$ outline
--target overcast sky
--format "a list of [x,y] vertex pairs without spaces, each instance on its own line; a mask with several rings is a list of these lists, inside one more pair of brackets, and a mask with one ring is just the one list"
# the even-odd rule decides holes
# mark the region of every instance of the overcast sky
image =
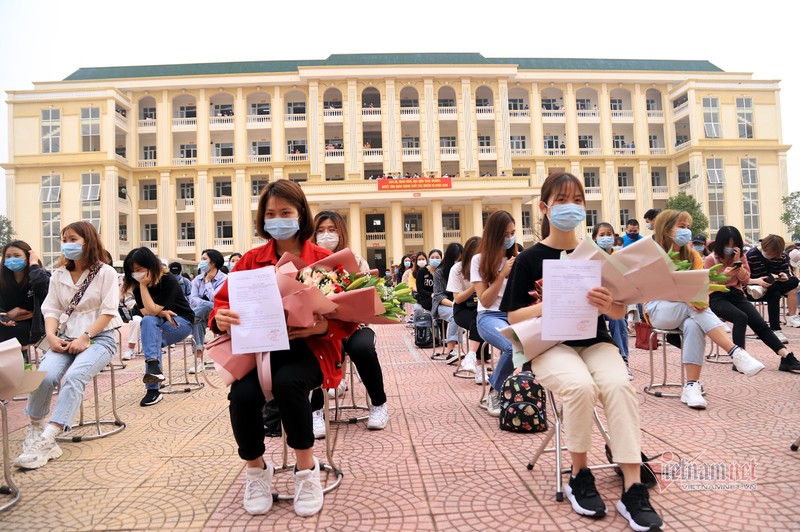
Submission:
[[[708,60],[728,72],[752,72],[757,79],[781,80],[783,143],[800,144],[800,72],[795,63],[799,49],[797,18],[789,15],[787,3],[765,0],[756,3],[741,1],[649,2],[618,0],[612,3],[580,0],[548,1],[523,0],[447,2],[409,0],[399,1],[280,2],[235,0],[219,1],[197,0],[191,2],[142,0],[122,4],[105,0],[0,0],[0,89],[4,98],[0,110],[0,161],[8,162],[6,90],[31,89],[34,81],[60,80],[81,67],[287,59],[323,59],[332,53],[477,52],[489,57],[562,57]],[[789,151],[789,190],[800,190],[800,147]],[[6,213],[4,171],[0,168],[0,213]],[[775,212],[763,205],[763,212]]]

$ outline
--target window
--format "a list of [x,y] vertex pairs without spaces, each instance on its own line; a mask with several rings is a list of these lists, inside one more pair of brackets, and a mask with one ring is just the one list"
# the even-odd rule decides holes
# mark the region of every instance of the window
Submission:
[[619,98],[611,98],[610,101],[610,109],[613,111],[618,111],[623,110],[623,100]]
[[342,109],[342,102],[337,100],[331,100],[329,101],[324,101],[323,104],[324,109]]
[[752,98],[736,98],[737,117],[738,129],[738,137],[741,139],[753,139],[753,115]]
[[718,98],[703,98],[702,100],[704,121],[705,138],[719,138],[721,135],[721,131],[719,119],[719,102]]
[[271,155],[271,141],[255,141],[251,143],[251,155]]
[[558,139],[560,138],[556,135],[544,135],[544,149],[559,149]]
[[404,213],[404,232],[415,231],[423,231],[422,217],[422,213]]
[[195,222],[181,222],[179,229],[179,234],[178,236],[179,240],[195,240]]
[[100,201],[82,201],[81,206],[81,214],[83,220],[91,223],[100,234],[101,210]]
[[652,148],[662,148],[661,143],[659,137],[656,135],[649,135],[649,147]]
[[747,186],[743,188],[742,194],[744,211],[744,238],[753,244],[758,241],[760,237],[760,218],[759,195],[757,187],[753,186]]
[[662,186],[666,186],[664,177],[662,176],[660,171],[654,170],[651,173],[651,184],[653,187]]
[[492,146],[492,141],[491,136],[487,135],[478,135],[478,146],[481,147],[488,147]]
[[270,182],[266,179],[253,179],[251,182],[251,196],[259,196],[262,189]]
[[584,177],[584,185],[586,188],[593,187],[600,187],[599,181],[599,177],[598,179],[596,172],[592,171],[585,171],[583,175]]
[[599,217],[598,210],[594,209],[590,209],[586,211],[586,221],[587,227],[592,227],[596,226],[599,222]]
[[679,145],[689,142],[689,136],[687,135],[676,135],[676,146]]
[[263,116],[270,115],[270,103],[250,103],[250,115]]
[[232,183],[229,181],[216,181],[214,184],[214,197],[218,198],[225,197],[232,197]]
[[578,141],[579,149],[589,149],[593,148],[593,135],[578,135]]
[[624,227],[626,225],[627,221],[631,219],[630,214],[630,210],[626,208],[622,208],[619,212],[620,220],[620,227]]
[[558,109],[557,103],[555,98],[542,98],[542,109],[547,111],[556,110]]
[[456,212],[446,212],[442,214],[442,223],[444,231],[460,231],[460,214]]
[[453,99],[439,99],[438,102],[438,107],[442,107],[449,108],[455,107],[455,100]]
[[625,136],[623,135],[613,135],[613,145],[614,149],[621,149],[625,148]]
[[141,120],[156,120],[156,107],[143,107],[141,110]]
[[123,242],[127,242],[128,240],[128,233],[127,229],[128,229],[126,224],[122,224],[118,226],[118,232],[119,240]]
[[679,171],[678,174],[678,181],[679,185],[689,183],[690,179],[690,175],[689,171]]
[[646,99],[646,110],[649,111],[659,110],[657,103],[655,99]]
[[287,114],[305,114],[306,110],[306,102],[287,102]]
[[183,144],[179,145],[179,158],[183,158],[187,159],[196,158],[197,156],[197,147],[196,142],[192,144]]
[[156,146],[152,145],[153,146],[143,146],[143,154],[142,159],[147,161],[156,160],[157,156]]
[[508,98],[508,109],[512,111],[520,111],[525,109],[525,104],[523,98]]
[[414,108],[419,107],[419,103],[418,99],[401,99],[400,102],[400,107],[403,108]]
[[214,104],[212,111],[212,116],[221,117],[230,117],[234,116],[233,108],[233,104]]
[[532,228],[532,218],[531,213],[532,212],[523,210],[522,213],[522,219],[521,223],[523,228]]
[[157,224],[151,223],[143,223],[142,238],[143,241],[158,241],[158,231]]
[[81,127],[82,151],[87,152],[95,152],[100,150],[100,112],[99,108],[93,107],[88,108],[81,108]]
[[576,99],[576,109],[579,110],[590,110],[591,108],[591,100],[587,98],[586,99],[582,99],[578,98],[580,99]]
[[80,201],[94,201],[99,200],[100,194],[100,173],[87,173],[81,175]]
[[215,155],[217,157],[233,157],[234,153],[234,143],[218,143],[214,145]]
[[402,140],[402,148],[419,148],[420,144],[419,137],[404,137]]
[[[41,213],[42,229],[42,258],[45,268],[52,269],[61,257],[61,210],[60,203],[54,202],[42,203]],[[60,176],[44,176],[51,179],[54,178],[60,179]]]
[[184,106],[179,106],[178,111],[178,118],[196,118],[196,105],[182,105]]
[[440,148],[457,148],[457,142],[455,136],[447,136],[445,137],[440,137]]
[[61,186],[60,181],[60,175],[54,175],[49,175],[41,176],[41,185],[39,202],[43,203],[59,203]]
[[191,182],[184,182],[178,184],[178,198],[183,200],[188,199],[194,199],[194,184]]
[[56,109],[46,109],[41,111],[41,153],[60,153],[60,110]]
[[287,149],[289,154],[293,154],[296,152],[300,154],[304,154],[307,153],[306,146],[306,140],[287,140]]
[[723,159],[707,159],[706,162],[708,183],[713,184],[723,184],[725,180],[723,163]]
[[157,185],[154,183],[146,183],[141,185],[141,201],[157,201]]
[[724,208],[724,185],[719,183],[709,184],[709,198],[708,207],[710,232],[713,237],[719,229],[719,228],[725,225]]
[[743,158],[740,163],[741,167],[742,183],[743,186],[758,186],[758,179],[757,160],[754,158]]
[[233,238],[232,221],[228,220],[216,221],[215,234],[215,238]]
[[515,150],[526,150],[526,136],[522,135],[510,135],[510,149]]
[[490,100],[487,98],[476,98],[476,107],[490,107]]
[[618,174],[618,186],[621,187],[627,187],[632,186],[630,182],[630,180],[627,171],[619,171]]

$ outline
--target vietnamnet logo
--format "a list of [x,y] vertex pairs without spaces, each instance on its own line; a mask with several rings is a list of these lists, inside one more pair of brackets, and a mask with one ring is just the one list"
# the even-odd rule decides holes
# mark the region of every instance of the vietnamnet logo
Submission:
[[758,464],[754,458],[742,462],[738,461],[724,462],[703,460],[704,450],[692,458],[688,459],[681,458],[669,451],[663,453],[660,462],[651,462],[647,464],[656,477],[659,490],[662,493],[674,485],[685,491],[707,490],[726,491],[747,490],[757,490]]

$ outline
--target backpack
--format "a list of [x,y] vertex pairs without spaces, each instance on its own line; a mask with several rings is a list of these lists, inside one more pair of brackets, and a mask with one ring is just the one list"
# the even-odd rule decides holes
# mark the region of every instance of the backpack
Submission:
[[522,433],[547,431],[546,406],[546,394],[544,389],[536,380],[532,372],[527,369],[508,377],[501,388],[500,394],[502,403],[499,424],[501,430]]
[[[416,346],[420,348],[429,348],[433,347],[432,329],[433,325],[433,319],[431,313],[423,310],[415,312],[414,319],[414,341]],[[437,326],[434,332],[437,346],[442,346],[441,335]]]

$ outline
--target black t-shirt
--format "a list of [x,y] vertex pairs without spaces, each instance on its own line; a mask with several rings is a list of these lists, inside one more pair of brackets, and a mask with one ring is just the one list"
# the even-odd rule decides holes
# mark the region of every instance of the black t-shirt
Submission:
[[416,284],[418,295],[418,302],[425,310],[431,310],[432,306],[433,284],[433,275],[426,266],[419,269],[416,275]]
[[[539,243],[527,249],[518,255],[509,276],[507,286],[500,307],[501,311],[509,312],[530,306],[533,302],[529,292],[535,289],[534,283],[543,277],[543,260],[560,258],[561,251]],[[601,314],[598,318],[596,338],[565,341],[564,345],[577,346],[588,346],[601,342],[614,343],[606,324],[605,319]],[[545,297],[546,297],[546,287],[544,287]],[[567,250],[568,254],[573,250]]]
[[[194,320],[194,314],[176,278],[172,274],[162,275],[160,282],[155,286],[148,287],[148,290],[154,302],[165,309],[174,312],[179,316],[185,319],[191,324]],[[141,298],[141,291],[138,285],[133,288],[133,294],[138,308],[143,309],[144,305]]]

